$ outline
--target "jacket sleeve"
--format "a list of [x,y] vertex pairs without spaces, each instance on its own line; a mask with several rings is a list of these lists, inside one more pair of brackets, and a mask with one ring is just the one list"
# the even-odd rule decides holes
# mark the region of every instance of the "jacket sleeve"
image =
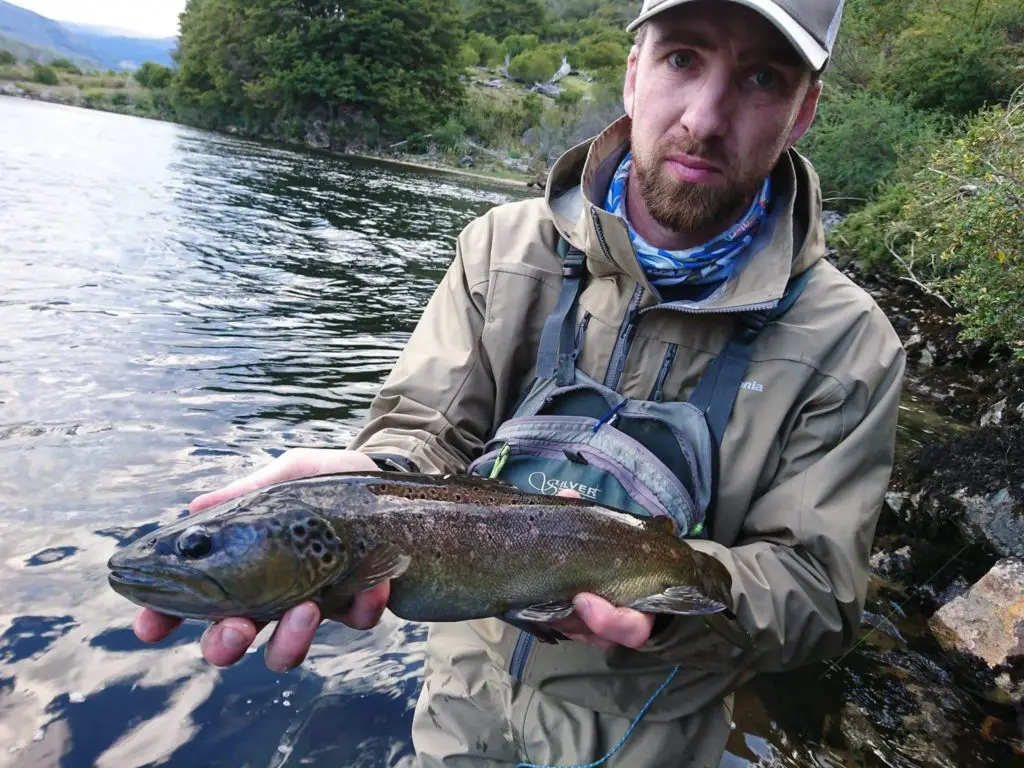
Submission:
[[876,324],[870,351],[861,347],[859,364],[821,390],[820,397],[810,400],[801,410],[783,446],[779,473],[767,491],[753,501],[734,547],[708,541],[690,541],[694,548],[721,561],[731,574],[734,614],[753,641],[753,647],[744,651],[711,633],[701,619],[677,617],[658,630],[644,650],[688,667],[736,671],[738,677],[755,672],[782,671],[840,655],[851,647],[857,636],[866,599],[870,549],[893,463],[896,425],[905,359],[904,351],[887,324]]
[[458,473],[464,471],[481,445],[492,416],[494,384],[480,349],[484,324],[487,289],[487,270],[482,268],[480,277],[468,276],[460,237],[453,261],[425,309],[400,358],[371,405],[368,421],[348,447],[378,458],[390,458],[405,468],[427,473]]

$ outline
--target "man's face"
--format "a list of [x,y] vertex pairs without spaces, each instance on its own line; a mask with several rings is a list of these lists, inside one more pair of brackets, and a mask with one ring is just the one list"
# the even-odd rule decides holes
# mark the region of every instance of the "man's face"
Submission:
[[741,214],[783,153],[803,135],[814,117],[820,89],[796,52],[779,31],[758,13],[738,4],[699,1],[666,12],[650,20],[643,44],[630,52],[624,92],[625,109],[632,120],[632,146],[639,189],[651,216],[661,225],[677,232],[717,232]]

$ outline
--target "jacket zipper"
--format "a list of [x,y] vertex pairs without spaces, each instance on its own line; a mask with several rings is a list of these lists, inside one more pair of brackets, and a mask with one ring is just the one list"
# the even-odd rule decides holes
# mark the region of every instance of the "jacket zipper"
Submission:
[[509,669],[510,675],[517,681],[521,682],[527,661],[533,644],[534,636],[524,631],[520,631],[516,643],[511,659]]
[[644,292],[644,288],[638,284],[635,289],[621,326],[616,344],[613,351],[607,374],[603,385],[617,392],[618,387],[626,362],[640,312],[638,308]]

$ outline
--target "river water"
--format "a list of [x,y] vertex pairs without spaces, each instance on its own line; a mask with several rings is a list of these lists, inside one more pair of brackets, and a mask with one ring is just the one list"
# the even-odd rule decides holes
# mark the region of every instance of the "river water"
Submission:
[[[371,633],[324,624],[305,666],[284,676],[268,672],[257,652],[227,671],[204,663],[196,643],[203,627],[192,622],[158,647],[141,645],[129,629],[136,610],[105,585],[105,561],[118,545],[182,513],[191,498],[252,470],[290,446],[342,446],[350,439],[451,258],[454,236],[468,221],[495,205],[526,196],[517,189],[440,173],[286,149],[164,123],[0,97],[0,729],[0,766],[412,766],[409,727],[421,673],[424,629],[389,616]],[[875,689],[858,682],[886,668],[861,654],[838,670],[816,669],[746,691],[738,698],[737,725],[724,765],[851,766],[850,734],[827,719],[858,703],[852,692]],[[1001,765],[1004,754],[969,734],[985,713],[974,703],[958,702],[956,765]],[[866,749],[883,765],[946,765],[882,745]]]

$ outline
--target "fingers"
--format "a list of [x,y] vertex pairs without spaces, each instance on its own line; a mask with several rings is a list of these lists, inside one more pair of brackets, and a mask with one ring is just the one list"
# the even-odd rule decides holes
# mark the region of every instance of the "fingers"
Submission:
[[390,594],[390,582],[386,582],[366,592],[356,595],[350,608],[340,620],[352,628],[360,630],[368,630],[378,623],[387,605]]
[[258,634],[259,627],[247,619],[231,618],[212,625],[203,634],[200,643],[203,656],[209,662],[219,667],[230,666],[241,659]]
[[321,620],[320,609],[314,602],[305,602],[288,611],[277,626],[265,650],[265,664],[273,671],[283,673],[296,667],[302,663],[308,653]]
[[637,649],[646,644],[650,638],[654,623],[654,617],[628,608],[617,607],[595,595],[581,594],[574,601],[576,613],[593,633],[600,638],[622,646]]
[[142,642],[150,644],[158,642],[170,635],[183,621],[178,618],[164,615],[148,609],[143,609],[137,616],[133,624],[133,631]]

